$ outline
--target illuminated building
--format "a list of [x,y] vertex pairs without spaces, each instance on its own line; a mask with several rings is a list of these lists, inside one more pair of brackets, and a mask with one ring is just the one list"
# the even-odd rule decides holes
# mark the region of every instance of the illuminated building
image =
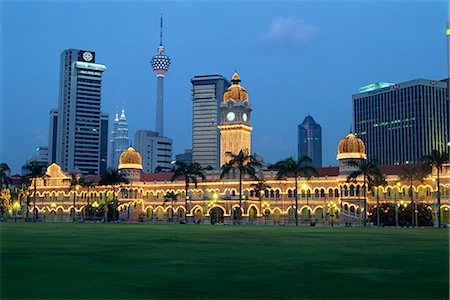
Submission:
[[123,107],[120,116],[120,118],[117,112],[114,120],[113,129],[111,133],[111,149],[110,154],[111,152],[111,158],[109,166],[116,169],[118,165],[119,159],[122,152],[128,149],[129,145],[129,139],[127,121]]
[[192,130],[192,160],[198,163],[205,168],[210,166],[216,169],[220,169],[220,133],[218,127],[220,123],[220,105],[222,102],[223,96],[230,83],[226,78],[220,75],[205,75],[201,76],[195,76],[191,79],[192,87],[192,101],[193,107]]
[[[70,212],[73,207],[73,198],[76,194],[75,210],[79,216],[83,216],[88,203],[94,199],[102,205],[117,198],[120,218],[126,221],[139,221],[155,223],[183,221],[186,213],[185,202],[185,181],[181,178],[175,181],[171,181],[173,173],[169,172],[146,174],[141,173],[143,158],[131,147],[120,157],[119,168],[131,182],[112,186],[80,187],[76,189],[70,189],[70,175],[64,172],[55,163],[48,167],[45,179],[37,178],[37,206],[39,217],[46,213],[48,221],[71,221]],[[300,178],[298,183],[300,224],[309,225],[311,220],[319,224],[330,226],[331,224],[343,226],[350,223],[354,226],[363,226],[362,221],[364,202],[363,177],[359,178],[354,182],[347,182],[347,176],[354,166],[348,161],[365,159],[364,142],[350,134],[339,142],[337,155],[340,167],[318,168],[319,176],[306,180]],[[262,193],[261,201],[251,185],[257,183],[249,178],[243,179],[243,222],[250,224],[262,224],[291,225],[295,224],[295,180],[292,176],[282,180],[276,179],[276,172],[267,170],[262,173],[270,188]],[[189,223],[232,223],[231,210],[239,205],[238,180],[233,178],[220,179],[220,170],[205,171],[206,181],[199,180],[197,187],[190,184],[187,217]],[[399,184],[399,173],[402,166],[386,166],[381,169],[387,176],[387,185],[378,187],[379,198],[382,205],[405,205],[410,205],[409,184],[403,185]],[[413,182],[413,194],[415,201],[424,205],[431,211],[436,199],[434,195],[436,174],[434,173],[421,182]],[[442,199],[441,206],[443,223],[449,223],[450,195],[450,171],[444,168],[441,178]],[[367,191],[368,212],[372,212],[376,203],[376,197],[374,193]],[[177,201],[170,202],[166,201],[168,191],[177,194]],[[374,222],[373,214],[368,214],[369,222]],[[30,188],[30,198],[34,191]]]
[[447,86],[445,82],[420,79],[410,81],[397,84],[384,83],[371,85],[360,89],[360,93],[353,95],[353,112],[356,135],[363,140],[366,146],[368,159],[378,159],[382,165],[393,165],[418,163],[423,156],[431,154],[432,150],[447,151],[447,143],[449,139],[449,130],[448,115],[449,101],[447,95]]
[[159,136],[160,135],[156,132],[145,130],[138,130],[135,135],[134,141],[135,145],[135,149],[141,154],[142,158],[143,172],[146,173],[152,173],[158,171],[170,171],[172,167],[171,163],[172,161],[172,141],[170,138]]
[[51,157],[55,157],[56,162],[66,171],[97,175],[101,173],[102,169],[106,168],[107,138],[102,138],[102,133],[107,132],[107,123],[108,114],[101,114],[101,99],[102,73],[107,69],[104,65],[95,63],[95,53],[91,51],[69,49],[62,52],[61,57],[59,105],[57,118],[58,122],[57,131],[56,147],[52,146],[50,150],[56,149],[56,156],[51,152]]
[[241,80],[236,72],[232,75],[232,85],[228,87],[223,96],[223,102],[220,106],[220,112],[221,116],[219,128],[220,132],[220,164],[221,166],[228,162],[230,158],[226,153],[230,152],[237,155],[241,150],[249,154],[251,150],[251,136],[252,128],[250,125],[251,114],[252,109],[248,101],[248,95],[244,88],[239,84]]
[[312,116],[308,115],[300,125],[298,125],[298,157],[307,156],[312,159],[314,168],[322,167],[322,133],[320,124],[316,123]]
[[170,58],[164,54],[164,47],[162,41],[162,32],[163,20],[161,15],[160,28],[160,44],[158,48],[157,53],[151,60],[151,65],[154,72],[157,78],[157,86],[156,109],[156,131],[160,136],[164,136],[163,120],[164,118],[163,102],[164,98],[164,77],[169,69],[171,62]]

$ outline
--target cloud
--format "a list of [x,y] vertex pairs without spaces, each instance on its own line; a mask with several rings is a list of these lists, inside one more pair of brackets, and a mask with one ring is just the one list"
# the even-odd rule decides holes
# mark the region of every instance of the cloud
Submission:
[[296,46],[302,46],[308,44],[320,31],[320,29],[314,25],[306,22],[300,19],[286,18],[280,17],[272,22],[267,31],[263,36],[263,40],[268,44],[274,45],[279,44],[288,44]]

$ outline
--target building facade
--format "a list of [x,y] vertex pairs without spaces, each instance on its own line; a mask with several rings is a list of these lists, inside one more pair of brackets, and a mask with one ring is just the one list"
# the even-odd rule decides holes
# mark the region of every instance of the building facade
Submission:
[[128,149],[129,145],[129,138],[128,127],[125,112],[123,107],[120,116],[120,118],[117,112],[114,120],[113,129],[111,132],[111,138],[110,145],[111,145],[109,166],[115,169],[117,169],[119,161],[120,156],[124,151]]
[[232,158],[226,154],[230,152],[236,155],[241,151],[248,154],[251,154],[251,137],[252,127],[250,126],[251,114],[252,109],[248,100],[248,95],[244,88],[239,84],[241,80],[236,72],[232,75],[232,84],[223,95],[223,101],[220,106],[220,113],[221,115],[219,128],[220,132],[220,164],[221,166],[227,163]]
[[177,161],[180,161],[188,165],[193,163],[192,149],[185,149],[184,153],[177,154],[175,157],[176,162]]
[[135,135],[134,142],[136,151],[140,153],[142,158],[142,165],[144,173],[151,173],[163,171],[170,171],[172,168],[172,141],[170,138],[159,136],[160,135],[156,132],[145,130],[138,130]]
[[50,111],[49,124],[49,140],[48,147],[49,155],[48,164],[50,164],[56,162],[57,145],[58,135],[57,128],[58,130],[58,109],[53,109]]
[[353,112],[355,128],[355,134],[363,140],[367,149],[367,155],[369,159],[378,159],[382,165],[393,165],[418,163],[424,155],[429,155],[434,150],[441,152],[448,151],[447,146],[449,139],[449,128],[448,117],[449,100],[447,96],[447,86],[445,82],[421,79],[395,84],[376,84],[361,88],[360,93],[353,95]]
[[151,60],[151,65],[154,72],[157,78],[157,84],[156,107],[156,131],[160,136],[164,136],[164,105],[164,79],[165,75],[169,69],[171,62],[170,58],[164,54],[164,47],[162,41],[162,34],[163,20],[161,15],[160,26],[160,44],[158,48],[157,53]]
[[[242,206],[239,208],[239,178],[235,177],[221,179],[219,170],[206,171],[206,180],[199,180],[198,186],[190,185],[186,195],[184,179],[171,180],[173,173],[141,174],[143,160],[132,147],[122,154],[120,161],[120,170],[126,175],[130,182],[126,184],[103,186],[81,187],[74,189],[70,187],[71,177],[55,164],[48,166],[46,179],[37,178],[36,208],[39,218],[56,222],[73,220],[72,215],[76,214],[77,218],[93,220],[92,203],[98,203],[97,218],[105,220],[107,213],[106,208],[117,199],[117,206],[120,218],[125,221],[136,221],[155,223],[173,223],[184,222],[186,215],[188,223],[217,223],[232,224],[237,216],[232,213],[237,209],[242,209],[241,223],[250,224],[295,225],[295,211],[298,212],[301,226],[313,224],[328,226],[362,226],[366,206],[368,221],[373,223],[377,197],[381,206],[380,210],[389,224],[393,225],[396,218],[394,210],[404,219],[401,224],[410,224],[411,200],[409,189],[410,184],[399,181],[398,173],[400,166],[384,167],[383,171],[386,175],[387,185],[378,187],[371,191],[364,192],[364,179],[361,177],[349,182],[347,176],[354,166],[350,161],[366,159],[364,143],[351,133],[339,143],[337,157],[339,161],[339,167],[319,168],[319,176],[308,180],[300,178],[298,185],[299,206],[295,208],[295,178],[289,177],[281,180],[277,179],[275,171],[263,170],[263,176],[270,188],[260,193],[252,186],[257,182],[245,176],[242,184],[243,192]],[[422,182],[413,182],[413,199],[422,209],[420,215],[427,215],[434,223],[436,216],[436,173],[434,172]],[[441,174],[441,218],[443,223],[449,223],[450,197],[450,173],[447,167]],[[167,201],[169,191],[177,194],[177,201]],[[32,188],[29,197],[34,197]],[[32,204],[27,209],[33,211]]]
[[195,76],[191,79],[192,87],[192,105],[193,109],[192,128],[192,161],[198,163],[205,168],[210,166],[216,169],[220,169],[220,133],[218,127],[220,123],[220,105],[222,102],[223,96],[230,83],[226,78],[220,75],[206,75],[202,76]]
[[298,157],[307,156],[312,159],[314,168],[318,168],[322,166],[322,133],[320,124],[316,123],[312,116],[308,115],[301,124],[298,125]]
[[108,116],[101,113],[101,98],[102,74],[107,69],[104,65],[95,63],[95,52],[69,48],[61,53],[60,85],[56,150],[56,162],[66,171],[97,175],[101,173],[101,169],[106,166],[105,153],[102,149],[107,149],[107,139],[102,138],[102,121]]

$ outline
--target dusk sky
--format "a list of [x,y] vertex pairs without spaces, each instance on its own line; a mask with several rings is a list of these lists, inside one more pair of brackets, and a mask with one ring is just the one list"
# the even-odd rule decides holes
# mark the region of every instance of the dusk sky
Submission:
[[115,1],[1,1],[1,99],[0,162],[8,163],[14,174],[34,154],[36,147],[48,145],[49,111],[58,106],[60,55],[64,49],[72,48],[96,51],[96,62],[106,64],[102,90],[102,111],[110,113],[110,128],[117,108],[124,102],[131,140],[138,129],[155,130],[156,80],[149,61],[156,52],[159,41],[159,16],[164,13],[164,46],[173,63],[165,79],[165,134],[173,139],[174,155],[192,147],[192,121],[191,78],[196,75],[220,74],[230,79],[236,67],[252,106],[252,151],[262,155],[267,163],[297,155],[297,127],[309,112],[322,127],[323,141],[323,166],[337,165],[336,156],[338,141],[347,135],[352,124],[352,96],[361,86],[380,81],[397,83],[418,78],[440,80],[447,77],[447,55],[445,31],[449,10],[447,1],[307,1],[271,2],[247,1],[243,2]]

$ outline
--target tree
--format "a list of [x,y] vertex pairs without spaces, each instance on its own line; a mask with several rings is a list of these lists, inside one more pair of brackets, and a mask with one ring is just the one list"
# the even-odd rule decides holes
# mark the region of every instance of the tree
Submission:
[[75,190],[75,192],[73,198],[73,222],[77,221],[76,220],[76,209],[77,191],[78,187],[79,189],[80,181],[80,176],[76,174],[71,174],[71,179],[69,189],[70,191]]
[[[123,183],[129,183],[128,179],[121,173],[115,169],[109,168],[101,175],[101,179],[98,184],[100,185],[111,185],[113,188],[113,218],[112,216],[113,222],[114,222],[117,216],[117,198],[115,194],[115,189],[118,184]],[[105,207],[107,209],[107,203]],[[108,213],[106,210],[106,216]]]
[[444,152],[440,152],[435,150],[433,150],[431,154],[431,155],[424,156],[422,160],[429,168],[428,170],[431,174],[433,166],[435,169],[436,167],[437,175],[437,214],[438,228],[442,227],[441,226],[441,216],[440,218],[441,212],[441,204],[440,181],[440,173],[442,172],[444,164],[448,162],[448,153]]
[[181,176],[185,182],[185,223],[187,223],[188,203],[189,195],[188,197],[189,185],[190,183],[194,183],[196,189],[197,187],[197,178],[201,178],[203,180],[207,179],[203,173],[204,170],[199,163],[195,163],[187,164],[181,161],[176,161],[175,163],[176,169],[170,181],[174,181]]
[[259,199],[260,208],[261,214],[263,213],[262,210],[261,206],[262,200],[262,193],[271,188],[271,186],[267,185],[266,182],[262,176],[262,173],[261,175],[256,183],[251,184],[251,186],[256,192],[257,190],[257,195]]
[[313,160],[307,156],[303,156],[296,160],[291,157],[277,162],[270,168],[278,171],[277,175],[277,179],[282,179],[289,175],[293,176],[295,180],[295,214],[296,226],[298,226],[298,177],[309,179],[314,176],[318,177],[319,175],[317,171],[313,166]]
[[258,180],[256,173],[255,167],[259,167],[263,165],[253,156],[249,154],[241,149],[239,153],[236,155],[231,152],[226,152],[226,155],[230,157],[231,159],[221,167],[222,171],[220,177],[221,179],[232,170],[239,170],[239,209],[240,211],[238,216],[240,220],[242,212],[242,182],[243,178],[247,173],[253,180]]
[[417,205],[414,201],[413,188],[413,182],[416,181],[423,182],[427,172],[426,166],[422,165],[403,165],[400,176],[400,181],[407,183],[409,187],[408,191],[413,209],[412,212],[412,223],[413,227],[418,225],[416,212],[417,210]]
[[349,174],[347,178],[347,182],[353,181],[355,182],[358,177],[363,176],[363,181],[364,203],[364,226],[366,226],[367,220],[367,186],[370,190],[375,184],[375,180],[380,180],[374,178],[382,178],[383,175],[379,167],[379,163],[377,159],[373,159],[369,161],[364,160],[360,161],[354,161],[350,163],[358,168],[358,169]]
[[0,190],[4,188],[3,187],[4,185],[7,189],[11,182],[10,178],[8,176],[10,171],[11,171],[9,166],[5,163],[1,163],[0,166]]
[[380,212],[379,205],[380,207],[379,200],[379,192],[378,188],[381,186],[386,186],[387,184],[387,182],[385,176],[381,171],[380,174],[378,174],[382,176],[375,176],[374,178],[373,185],[371,190],[374,191],[375,191],[376,188],[376,216],[377,226],[381,225],[380,224]]
[[[36,204],[36,198],[37,188],[36,186],[37,178],[42,178],[45,174],[42,168],[38,163],[37,161],[32,161],[28,163],[22,168],[28,173],[25,176],[29,182],[32,178],[34,187],[33,192],[33,222],[35,222],[37,217]],[[28,216],[28,206],[27,208],[27,218]]]

